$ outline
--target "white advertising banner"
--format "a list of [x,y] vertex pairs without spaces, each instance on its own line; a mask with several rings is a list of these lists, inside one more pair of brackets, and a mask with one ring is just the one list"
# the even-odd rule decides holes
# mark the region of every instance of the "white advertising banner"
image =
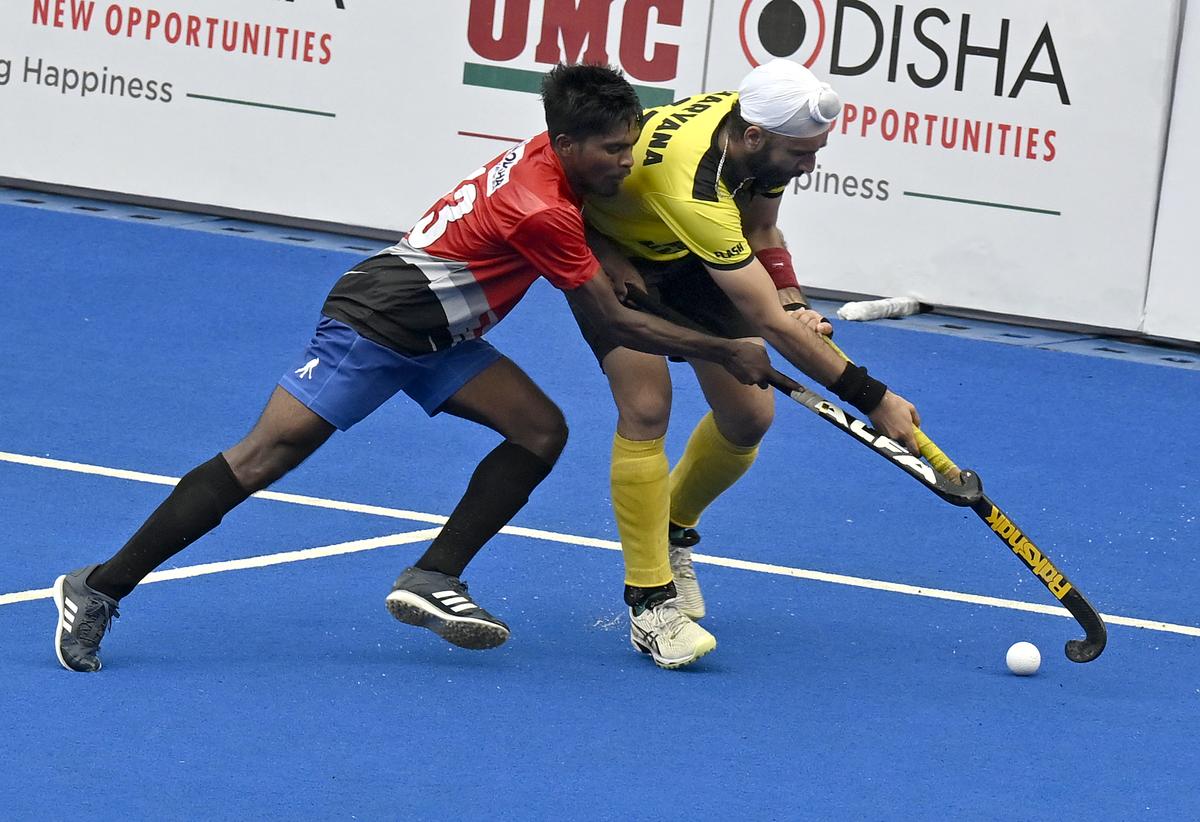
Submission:
[[784,55],[805,63],[834,86],[847,105],[816,172],[793,187],[780,224],[793,243],[805,245],[803,281],[822,288],[877,295],[910,295],[937,304],[1125,329],[1137,329],[1145,290],[1177,28],[1178,3],[1125,0],[1061,0],[1033,4],[1024,0],[948,0],[909,2],[846,0],[742,0],[721,4],[713,26],[710,85],[732,86],[752,63]]
[[607,62],[621,66],[648,106],[705,90],[734,88],[753,64],[780,55],[804,62],[833,84],[846,102],[845,112],[815,174],[796,183],[784,204],[782,226],[792,245],[805,247],[802,281],[824,289],[880,295],[910,294],[943,305],[1136,330],[1144,302],[1179,0],[1059,0],[1047,4],[1018,0],[468,0],[138,0],[0,0],[0,176],[375,228],[406,229],[432,200],[479,163],[544,127],[536,91],[540,74],[558,60]]
[[541,74],[558,59],[621,62],[648,104],[671,99],[677,87],[700,85],[709,4],[679,0],[583,0],[438,0],[163,0],[152,4],[95,0],[1,0],[0,13],[0,176],[378,228],[405,229],[440,194],[479,163],[545,127],[537,92]]
[[[455,135],[469,106],[461,84],[468,14],[465,3],[383,2],[367,3],[339,0],[169,0],[154,6],[85,0],[4,0],[0,7],[0,58],[8,78],[0,89],[0,115],[22,128],[8,130],[0,157],[0,175],[363,226],[394,228],[405,226],[448,185],[447,162],[465,168],[497,152],[498,147]],[[536,98],[525,107],[536,116]]]
[[1158,219],[1143,329],[1146,334],[1200,342],[1200,273],[1197,269],[1196,238],[1197,215],[1200,211],[1200,162],[1195,151],[1200,144],[1200,5],[1193,4],[1185,21]]

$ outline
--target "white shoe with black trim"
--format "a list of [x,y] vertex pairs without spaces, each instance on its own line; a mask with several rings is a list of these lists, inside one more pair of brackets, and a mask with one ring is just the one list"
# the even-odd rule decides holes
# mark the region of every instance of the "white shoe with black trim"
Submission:
[[692,556],[692,547],[700,541],[700,536],[694,528],[684,528],[670,525],[668,547],[670,565],[678,596],[680,611],[693,620],[701,620],[706,614],[705,603],[694,567]]
[[398,578],[386,600],[387,609],[398,621],[427,628],[454,645],[473,650],[490,649],[501,645],[509,638],[510,630],[507,625],[474,602],[468,593],[466,584],[456,578],[441,573],[409,567]]
[[680,609],[677,597],[672,597],[640,608],[630,607],[631,643],[637,651],[650,655],[658,667],[673,669],[688,665],[716,648],[716,639],[711,633],[684,615]]

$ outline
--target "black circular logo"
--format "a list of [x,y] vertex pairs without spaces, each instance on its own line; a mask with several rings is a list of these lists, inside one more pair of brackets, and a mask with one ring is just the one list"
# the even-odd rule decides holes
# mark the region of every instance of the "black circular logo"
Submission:
[[745,0],[739,22],[739,35],[743,52],[751,66],[756,66],[776,58],[788,58],[810,67],[820,52],[825,38],[825,17],[821,0]]

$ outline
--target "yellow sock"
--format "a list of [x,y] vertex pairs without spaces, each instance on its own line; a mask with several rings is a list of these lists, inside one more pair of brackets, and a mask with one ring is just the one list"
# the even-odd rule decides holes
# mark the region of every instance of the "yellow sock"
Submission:
[[613,504],[626,569],[625,584],[638,587],[656,587],[669,584],[672,580],[667,547],[667,535],[669,503],[669,465],[664,449],[664,438],[645,441],[631,441],[617,434],[614,438],[611,471],[611,489]]
[[754,462],[758,453],[758,445],[743,447],[732,444],[720,433],[711,412],[703,417],[691,435],[683,455],[670,475],[670,521],[682,527],[694,527],[707,506],[744,474]]

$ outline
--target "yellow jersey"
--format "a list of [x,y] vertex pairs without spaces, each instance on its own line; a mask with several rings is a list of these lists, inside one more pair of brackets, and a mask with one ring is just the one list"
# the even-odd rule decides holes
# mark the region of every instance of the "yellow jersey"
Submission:
[[[737,269],[747,264],[754,256],[743,231],[740,212],[724,179],[717,179],[724,151],[716,136],[737,98],[736,92],[715,92],[688,98],[644,112],[642,132],[633,150],[635,164],[616,195],[609,197],[588,197],[584,211],[586,221],[618,244],[630,256],[659,261],[677,260],[689,253],[695,253],[706,265],[719,269]],[[779,196],[782,187],[765,196]]]

